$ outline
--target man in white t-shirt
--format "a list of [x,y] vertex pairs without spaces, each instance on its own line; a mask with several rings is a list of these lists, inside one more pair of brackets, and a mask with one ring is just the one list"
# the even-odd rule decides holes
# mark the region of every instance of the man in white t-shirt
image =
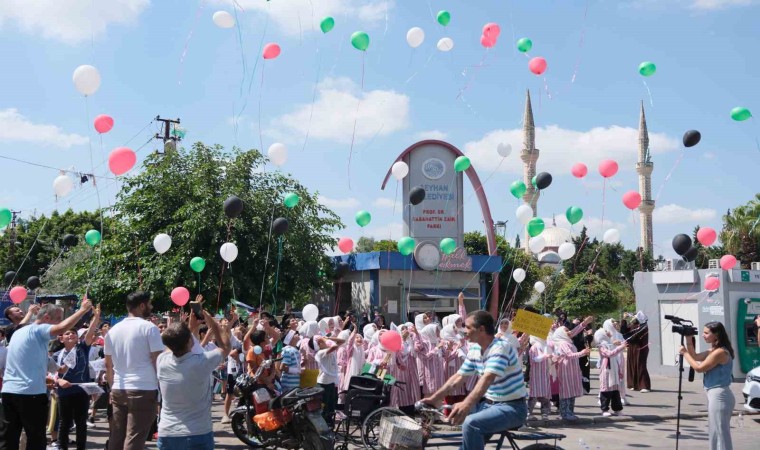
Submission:
[[157,414],[157,405],[158,383],[156,371],[156,360],[164,348],[158,328],[146,319],[151,315],[152,307],[150,294],[139,291],[128,294],[126,302],[128,314],[126,318],[110,329],[105,339],[104,348],[107,381],[111,389],[111,399],[113,410],[108,450],[140,450],[144,449],[146,439]]

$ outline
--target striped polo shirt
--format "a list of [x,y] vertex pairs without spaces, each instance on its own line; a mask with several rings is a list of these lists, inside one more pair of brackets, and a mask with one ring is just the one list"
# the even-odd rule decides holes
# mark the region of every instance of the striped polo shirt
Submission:
[[510,401],[524,398],[528,395],[524,385],[522,369],[515,349],[505,341],[495,338],[483,354],[481,347],[477,344],[471,344],[466,360],[457,373],[462,376],[470,376],[475,375],[482,376],[486,373],[491,373],[497,376],[494,382],[489,386],[485,396],[488,400],[499,402]]
[[299,387],[300,383],[300,354],[299,350],[291,346],[287,346],[283,348],[282,355],[282,364],[287,365],[288,366],[288,370],[281,374],[281,379],[280,381],[283,391],[290,389]]

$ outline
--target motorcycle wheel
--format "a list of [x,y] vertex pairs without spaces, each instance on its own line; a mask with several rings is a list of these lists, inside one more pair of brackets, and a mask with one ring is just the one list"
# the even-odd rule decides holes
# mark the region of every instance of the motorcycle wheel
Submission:
[[323,440],[319,434],[314,430],[305,430],[302,435],[302,450],[333,450],[333,448],[327,441]]
[[[238,413],[236,414],[232,414],[230,418],[233,432],[240,441],[249,446],[249,448],[255,448],[262,449],[267,448],[260,441],[260,436],[253,436],[249,435],[245,419],[245,413]],[[255,425],[253,429],[256,429]]]

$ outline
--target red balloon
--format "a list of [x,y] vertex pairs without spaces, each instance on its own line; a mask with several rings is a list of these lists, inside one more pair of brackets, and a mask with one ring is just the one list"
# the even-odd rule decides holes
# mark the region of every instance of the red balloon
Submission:
[[339,239],[338,244],[339,249],[344,253],[349,253],[353,250],[354,243],[352,239],[347,237],[344,237]]
[[545,72],[547,68],[547,64],[546,60],[542,57],[533,57],[529,62],[529,70],[533,73],[537,75],[541,75]]
[[588,169],[586,165],[582,163],[577,163],[572,167],[571,171],[572,175],[576,177],[577,178],[582,178],[586,176],[588,172]]
[[495,23],[489,23],[484,25],[482,33],[484,37],[493,38],[494,43],[499,36],[501,31],[499,25]]
[[714,276],[710,276],[705,279],[705,281],[704,286],[705,290],[709,290],[712,291],[717,290],[720,286],[720,279]]
[[724,256],[720,258],[720,265],[723,270],[729,270],[733,269],[736,265],[737,263],[737,259],[732,255],[724,255]]
[[496,43],[496,38],[492,36],[490,36],[482,35],[480,41],[482,46],[486,48],[492,48]]
[[638,192],[634,191],[629,191],[623,195],[623,202],[626,207],[632,210],[636,208],[641,204],[642,200],[641,196]]
[[190,297],[190,293],[187,288],[183,287],[177,287],[172,290],[170,297],[172,301],[179,306],[183,306],[188,303]]
[[263,59],[274,59],[278,57],[281,53],[281,49],[279,45],[275,43],[269,43],[264,46],[263,51]]
[[27,288],[20,286],[16,286],[10,290],[9,296],[11,300],[14,304],[18,304],[22,302],[26,299],[27,295]]
[[379,337],[379,340],[382,346],[387,350],[394,353],[399,351],[402,346],[402,338],[400,334],[396,331],[391,330],[383,332]]
[[113,118],[107,115],[103,114],[104,115],[98,115],[94,120],[94,127],[98,133],[103,134],[109,132],[112,128],[114,124]]
[[609,178],[615,175],[618,171],[618,164],[613,160],[603,160],[599,165],[599,172],[604,178]]
[[697,239],[702,245],[706,246],[710,246],[717,240],[717,235],[716,231],[712,228],[708,227],[701,227],[697,233]]
[[129,171],[136,163],[136,153],[127,147],[119,147],[112,151],[109,156],[109,170],[116,175],[121,175]]

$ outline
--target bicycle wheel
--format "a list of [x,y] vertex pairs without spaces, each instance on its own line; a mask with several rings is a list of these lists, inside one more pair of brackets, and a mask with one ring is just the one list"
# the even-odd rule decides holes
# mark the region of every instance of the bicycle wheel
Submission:
[[393,407],[384,407],[376,410],[367,415],[362,425],[362,441],[366,449],[375,450],[380,450],[384,447],[379,446],[379,433],[380,421],[384,414],[388,416],[407,416],[400,410]]
[[543,443],[535,443],[537,444],[532,444],[526,447],[522,447],[521,450],[563,450],[562,447],[556,445]]

